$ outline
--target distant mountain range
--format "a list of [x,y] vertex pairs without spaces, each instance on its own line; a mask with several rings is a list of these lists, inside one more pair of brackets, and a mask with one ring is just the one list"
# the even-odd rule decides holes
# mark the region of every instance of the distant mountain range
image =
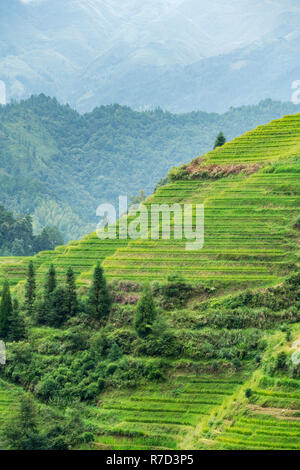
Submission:
[[0,203],[16,215],[29,213],[33,215],[34,227],[38,233],[45,225],[56,225],[64,235],[66,241],[77,238],[95,229],[97,222],[96,209],[103,201],[116,204],[119,195],[137,195],[142,188],[149,195],[158,181],[165,176],[172,166],[184,163],[212,148],[216,136],[221,129],[228,140],[272,119],[288,114],[300,112],[300,106],[266,100],[255,106],[232,108],[225,114],[199,112],[177,115],[158,109],[154,111],[138,112],[120,105],[97,107],[92,112],[82,115],[66,105],[60,105],[57,100],[40,95],[21,102],[0,107]]
[[81,111],[91,111],[95,105],[117,103],[127,105],[139,110],[150,109],[160,106],[173,112],[185,112],[197,109],[209,111],[223,112],[231,106],[256,103],[268,97],[286,101],[291,99],[293,81],[300,79],[300,63],[298,58],[300,31],[300,6],[294,0],[209,0],[114,0],[12,0],[0,3],[0,79],[6,86],[7,99],[18,99],[42,92],[56,97],[62,102],[68,102]]

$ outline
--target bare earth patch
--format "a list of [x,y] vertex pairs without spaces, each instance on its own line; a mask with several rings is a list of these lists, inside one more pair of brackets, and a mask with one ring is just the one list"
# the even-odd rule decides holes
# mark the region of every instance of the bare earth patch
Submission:
[[195,159],[188,165],[184,167],[186,173],[193,177],[202,177],[216,179],[216,178],[225,177],[232,175],[236,175],[242,173],[248,175],[255,173],[262,167],[258,164],[237,164],[221,165],[213,164],[205,166],[201,166],[202,161],[199,159]]
[[257,405],[249,405],[247,408],[251,410],[253,412],[257,414],[269,415],[270,416],[275,417],[279,419],[291,420],[296,421],[300,420],[300,417],[295,417],[294,414],[300,411],[300,410],[292,410],[277,408],[266,407],[262,407]]

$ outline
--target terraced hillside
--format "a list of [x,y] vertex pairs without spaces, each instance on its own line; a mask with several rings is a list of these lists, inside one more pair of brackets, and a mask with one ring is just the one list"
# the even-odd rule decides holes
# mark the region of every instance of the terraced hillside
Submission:
[[[59,247],[53,252],[43,252],[33,258],[41,278],[50,263],[54,263],[62,274],[70,263],[74,268],[81,285],[91,278],[92,269],[97,261],[102,261],[108,277],[118,279],[161,280],[174,271],[179,272],[190,282],[211,282],[224,286],[234,283],[237,289],[246,286],[256,286],[274,283],[282,279],[297,261],[296,231],[292,229],[299,212],[300,174],[300,115],[292,115],[258,128],[193,162],[170,174],[173,182],[161,188],[147,200],[146,204],[205,204],[205,247],[199,251],[185,251],[186,240],[138,240],[129,242],[122,240],[99,240],[94,233],[77,242],[71,242],[65,247]],[[8,276],[14,285],[25,278],[27,260],[0,265],[0,279]]]
[[292,227],[299,215],[300,191],[300,116],[290,116],[250,132],[219,149],[206,155],[203,159],[198,159],[176,171],[172,170],[171,175],[176,181],[160,189],[148,200],[148,204],[156,203],[205,204],[205,247],[199,251],[185,251],[186,240],[131,241],[127,247],[119,249],[103,262],[108,277],[133,279],[160,280],[175,271],[180,272],[185,279],[196,282],[213,281],[218,284],[233,284],[237,287],[265,285],[279,281],[297,261],[297,232]]
[[[295,316],[295,301],[299,294],[299,274],[296,280],[298,287],[293,284],[262,291],[247,298],[247,306],[241,307],[246,297],[237,296],[203,304],[200,309],[163,314],[170,318],[174,315],[181,326],[177,325],[178,333],[185,334],[184,344],[191,342],[191,335],[200,333],[194,349],[199,353],[193,358],[186,358],[187,351],[183,349],[181,359],[168,360],[169,374],[168,381],[140,387],[135,390],[114,390],[103,394],[95,407],[89,407],[89,422],[98,427],[98,437],[91,447],[98,449],[267,449],[300,449],[299,433],[300,415],[300,390],[299,369],[291,363],[291,353],[300,352],[299,313]],[[230,333],[238,338],[236,345],[238,349],[247,343],[247,336],[254,327],[260,332],[260,345],[248,343],[245,351],[240,350],[237,355],[230,343]],[[220,334],[221,340],[209,354],[207,344],[210,340],[210,335]],[[207,328],[201,327],[201,319],[207,321]],[[231,363],[233,355],[242,359]],[[204,355],[199,354],[205,341]]]
[[41,252],[35,256],[30,258],[6,258],[0,259],[0,282],[7,278],[10,280],[11,286],[16,286],[25,280],[29,261],[32,259],[37,272],[37,278],[41,285],[44,280],[44,275],[50,264],[54,264],[57,269],[58,278],[62,278],[69,266],[72,266],[77,277],[82,275],[85,280],[84,273],[90,271],[97,261],[101,261],[114,252],[117,247],[127,244],[127,240],[108,240],[101,243],[95,233],[85,236],[81,241],[71,241],[68,245],[56,247],[54,251],[47,251]]
[[10,384],[5,382],[0,379],[0,449],[3,449],[3,429],[9,418],[15,414],[18,406],[19,400],[20,392],[17,388]]
[[[211,433],[213,439],[211,447],[217,449],[223,449],[274,450],[278,449],[285,450],[300,450],[300,385],[299,378],[288,378],[282,374],[278,377],[271,376],[265,372],[257,371],[246,386],[253,385],[251,396],[247,399],[242,399],[243,405],[239,407],[235,406],[224,414],[221,426],[216,426]],[[294,329],[296,341],[289,342],[287,350],[295,349],[294,344],[296,344],[299,352],[299,327]],[[277,343],[277,349],[279,344],[284,344],[281,337],[281,342]]]
[[[95,438],[90,447],[100,449],[299,449],[300,367],[293,355],[300,344],[299,320],[300,278],[299,272],[300,134],[300,116],[290,116],[250,132],[219,149],[170,172],[170,181],[145,202],[147,206],[153,203],[205,204],[205,241],[203,249],[191,251],[185,249],[186,240],[100,240],[93,234],[52,252],[43,252],[33,258],[41,286],[50,263],[55,264],[60,280],[69,265],[74,266],[78,287],[88,286],[96,261],[102,261],[114,301],[110,315],[105,325],[90,323],[87,312],[80,312],[77,317],[69,319],[59,329],[34,324],[35,319],[28,318],[28,340],[20,344],[8,344],[8,363],[3,372],[5,380],[18,382],[46,404],[74,400],[83,401],[86,411],[85,421],[96,427]],[[159,317],[150,334],[145,338],[138,334],[134,322],[136,304],[141,296],[144,281],[152,281],[152,293]],[[18,259],[0,264],[0,278],[8,277],[17,294],[25,276],[28,260]],[[25,347],[28,354],[23,360],[19,354],[19,347]]]
[[[186,436],[194,430],[202,419],[214,410],[218,410],[224,401],[228,397],[243,384],[246,374],[238,373],[228,374],[224,376],[213,377],[209,375],[197,375],[178,373],[166,384],[161,385],[149,386],[135,392],[125,393],[116,392],[108,394],[98,408],[90,408],[90,421],[99,426],[99,437],[92,446],[97,449],[152,449],[177,449],[182,448]],[[204,443],[200,446],[205,448]]]

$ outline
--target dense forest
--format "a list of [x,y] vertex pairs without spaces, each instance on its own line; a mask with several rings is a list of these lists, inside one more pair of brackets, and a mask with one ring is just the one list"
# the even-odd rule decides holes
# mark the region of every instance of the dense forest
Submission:
[[33,234],[32,219],[30,215],[14,217],[12,213],[7,211],[1,204],[0,206],[0,256],[29,256],[44,250],[51,250],[55,248],[55,246],[63,244],[64,242],[62,235],[56,227],[46,226],[38,236]]
[[213,113],[197,112],[181,115],[174,115],[159,109],[147,112],[137,112],[127,107],[116,105],[97,107],[90,113],[81,115],[66,105],[62,106],[56,100],[40,95],[21,102],[0,107],[0,202],[15,214],[32,214],[34,231],[38,233],[47,225],[57,226],[67,240],[79,238],[83,234],[93,230],[97,224],[96,209],[103,202],[115,202],[119,195],[137,195],[142,188],[149,195],[158,181],[165,176],[172,166],[182,164],[212,148],[217,134],[222,130],[228,140],[250,129],[286,114],[300,112],[300,107],[289,103],[282,103],[266,100],[257,105],[231,109],[223,115]]

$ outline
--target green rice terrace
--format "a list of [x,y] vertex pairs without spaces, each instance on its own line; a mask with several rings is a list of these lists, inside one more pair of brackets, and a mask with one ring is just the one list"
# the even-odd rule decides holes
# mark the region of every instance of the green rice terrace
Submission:
[[[67,444],[71,449],[199,449],[204,450],[267,449],[300,450],[300,278],[299,267],[300,213],[300,115],[293,115],[260,127],[189,163],[170,171],[167,183],[146,200],[144,204],[203,204],[205,212],[205,241],[202,250],[186,251],[186,239],[101,240],[93,233],[52,251],[42,252],[31,258],[0,258],[0,283],[8,278],[13,296],[18,297],[27,332],[24,340],[7,342],[7,364],[0,367],[0,443],[5,446],[5,430],[11,414],[15,413],[21,388],[31,393],[38,412],[38,424],[44,429],[45,413],[58,413],[61,420],[66,409],[80,408],[84,433]],[[28,313],[24,306],[24,289],[30,259],[36,269],[37,297],[41,298],[50,265],[54,264],[58,283],[63,283],[68,266],[74,269],[79,300],[79,313],[62,324],[47,324],[39,304]],[[96,262],[101,262],[112,300],[111,310],[105,323],[90,320],[84,306],[94,282]],[[135,314],[146,296],[151,297],[157,315],[151,324],[150,333],[140,335]],[[143,291],[146,283],[152,289]],[[172,219],[171,234],[175,231]],[[164,230],[160,220],[160,234]]]

